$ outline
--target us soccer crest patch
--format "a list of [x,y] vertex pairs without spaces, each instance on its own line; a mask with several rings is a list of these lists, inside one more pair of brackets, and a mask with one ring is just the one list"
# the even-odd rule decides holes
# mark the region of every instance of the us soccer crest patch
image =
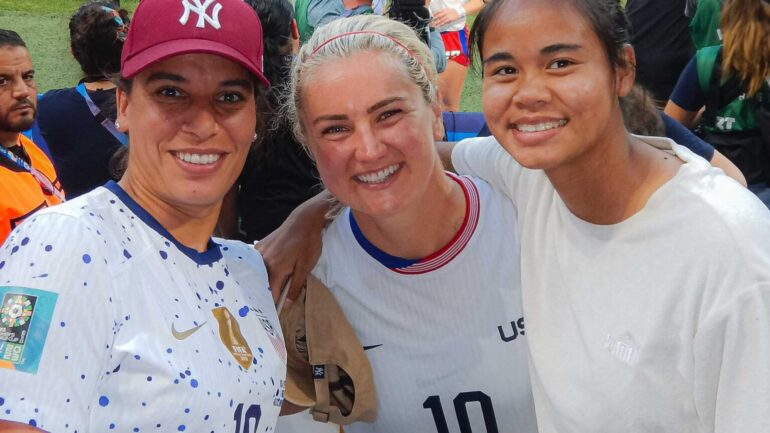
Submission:
[[58,296],[56,293],[34,289],[15,287],[0,287],[0,367],[35,374],[38,368]]

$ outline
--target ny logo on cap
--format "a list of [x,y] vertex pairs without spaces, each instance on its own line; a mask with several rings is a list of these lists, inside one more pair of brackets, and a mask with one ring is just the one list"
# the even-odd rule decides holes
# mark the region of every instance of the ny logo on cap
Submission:
[[323,379],[325,375],[325,367],[322,365],[314,365],[313,368],[313,378],[316,379]]
[[217,30],[221,28],[219,20],[219,13],[223,7],[220,3],[216,3],[212,9],[212,14],[208,15],[206,12],[210,5],[216,1],[214,0],[182,0],[182,4],[184,7],[184,11],[179,21],[182,25],[186,25],[190,16],[191,11],[199,15],[195,26],[199,28],[204,28],[207,21],[208,23]]

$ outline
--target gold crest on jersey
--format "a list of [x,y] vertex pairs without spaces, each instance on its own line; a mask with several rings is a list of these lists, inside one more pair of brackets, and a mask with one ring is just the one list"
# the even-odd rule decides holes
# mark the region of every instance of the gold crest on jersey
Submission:
[[224,345],[240,365],[247,371],[251,365],[253,360],[253,355],[247,343],[240,330],[239,324],[234,316],[229,311],[226,307],[218,307],[211,310],[219,325],[219,336]]

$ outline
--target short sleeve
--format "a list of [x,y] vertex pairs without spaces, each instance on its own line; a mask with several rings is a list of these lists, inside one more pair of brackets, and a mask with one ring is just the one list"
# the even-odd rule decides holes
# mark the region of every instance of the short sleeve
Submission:
[[74,217],[45,211],[26,221],[13,232],[0,249],[0,360],[0,418],[32,425],[45,430],[59,432],[88,431],[89,412],[99,407],[98,384],[101,376],[111,373],[103,370],[112,346],[113,338],[119,328],[108,285],[107,261],[99,252],[99,236],[95,230]]
[[700,85],[697,69],[697,64],[696,57],[693,57],[688,63],[680,75],[676,85],[672,92],[670,99],[678,106],[688,111],[698,111],[704,106],[706,97]]
[[662,112],[660,112],[665,128],[667,137],[680,144],[688,148],[696,154],[709,161],[712,159],[715,150],[713,146],[701,139],[691,131],[669,116]]
[[515,205],[519,203],[519,179],[523,169],[502,147],[492,136],[486,137],[470,138],[457,143],[452,152],[452,162],[455,169],[458,174],[470,175],[482,178],[495,188],[502,191],[512,199]]
[[745,289],[738,287],[732,283],[724,290],[735,293],[732,299],[718,306],[712,314],[707,315],[695,336],[694,347],[695,379],[694,388],[696,405],[704,425],[713,425],[715,433],[740,432],[766,432],[770,422],[770,372],[768,365],[770,354],[770,282],[764,281]]

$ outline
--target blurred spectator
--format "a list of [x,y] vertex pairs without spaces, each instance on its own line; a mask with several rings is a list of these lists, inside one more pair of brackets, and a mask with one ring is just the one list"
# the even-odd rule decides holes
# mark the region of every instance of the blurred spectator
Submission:
[[687,0],[685,14],[691,18],[690,27],[691,36],[696,49],[722,44],[722,34],[720,28],[720,13],[723,2],[722,0]]
[[631,24],[631,41],[636,54],[636,81],[644,86],[653,96],[658,107],[662,108],[668,99],[681,72],[694,53],[689,27],[689,20],[684,14],[685,0],[629,0],[626,6],[626,12]]
[[[317,27],[337,19],[359,15],[376,13],[374,9],[375,3],[381,6],[382,2],[370,0],[296,0],[294,6],[296,20],[300,36],[300,43],[306,41]],[[429,45],[433,54],[436,68],[439,73],[443,72],[447,66],[444,43],[439,32],[431,30],[429,34]],[[399,1],[390,1],[390,8],[399,7]],[[472,0],[477,3],[483,0]],[[391,16],[400,14],[393,14],[388,11]]]
[[640,84],[635,84],[629,93],[620,99],[620,105],[623,115],[625,128],[633,134],[651,136],[666,136],[675,142],[688,148],[696,154],[710,162],[713,166],[721,169],[728,175],[746,187],[746,181],[740,170],[728,159],[711,145],[703,140],[672,118],[659,110],[646,90]]
[[749,188],[755,193],[770,207],[770,88],[768,81],[770,70],[770,2],[762,0],[727,0],[722,11],[721,26],[724,38],[724,45],[701,48],[684,70],[664,111],[690,129],[695,127],[699,111],[705,106],[700,128],[704,138],[740,168],[747,180]]
[[31,127],[34,121],[37,104],[34,70],[26,45],[19,35],[12,31],[0,29],[0,245],[4,241],[12,229],[33,213],[38,210],[64,201],[64,194],[52,164],[44,153],[30,140],[20,133]]
[[468,30],[466,26],[466,16],[478,13],[484,6],[484,0],[431,0],[429,5],[433,18],[432,24],[440,34],[443,42],[447,64],[445,71],[439,70],[439,93],[442,104],[442,111],[459,111],[461,98],[470,58],[468,46]]
[[72,53],[85,74],[76,87],[49,91],[41,96],[38,124],[42,137],[49,147],[54,164],[61,178],[62,183],[70,198],[84,194],[114,178],[110,173],[109,160],[127,141],[127,137],[115,128],[115,85],[110,78],[119,72],[121,51],[126,34],[126,28],[113,3],[104,1],[84,3],[70,19],[69,26]]
[[[220,234],[229,238],[243,237],[250,242],[262,238],[279,226],[294,208],[320,191],[321,187],[315,165],[303,148],[295,141],[289,125],[282,123],[270,126],[266,137],[261,137],[260,144],[254,148],[249,156],[236,186],[226,198],[220,219]],[[288,83],[291,63],[299,43],[299,36],[291,5],[287,0],[245,0],[256,11],[262,24],[264,41],[264,72],[272,84],[268,95],[270,106],[277,110],[283,101],[283,92]],[[282,122],[280,116],[275,116],[278,122]]]

